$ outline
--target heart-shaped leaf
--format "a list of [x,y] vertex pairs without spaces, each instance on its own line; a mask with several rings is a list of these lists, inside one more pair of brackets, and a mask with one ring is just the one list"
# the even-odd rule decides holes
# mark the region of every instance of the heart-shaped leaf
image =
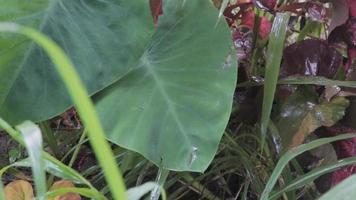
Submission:
[[[237,73],[234,57],[231,53],[231,34],[226,24],[222,21],[217,23],[218,12],[209,0],[186,1],[182,0],[163,0],[163,13],[155,27],[151,14],[148,0],[125,1],[121,0],[85,0],[81,1],[59,0],[48,1],[44,0],[36,0],[32,2],[3,0],[9,9],[0,14],[0,19],[14,20],[20,23],[37,27],[57,42],[71,58],[91,95],[109,86],[96,96],[97,108],[109,139],[115,143],[138,152],[156,164],[168,169],[200,171],[205,170],[212,159],[229,117]],[[68,95],[51,62],[44,52],[30,42],[21,37],[5,35],[0,42],[4,50],[0,55],[0,72],[3,77],[0,89],[0,115],[14,124],[26,118],[37,121],[49,118],[63,111],[72,104]]]
[[[214,156],[220,139],[223,133],[229,117],[236,78],[236,65],[233,61],[233,56],[229,56],[231,36],[225,23],[220,22],[216,27],[217,11],[209,1],[205,0],[186,1],[172,0],[165,0],[163,4],[163,13],[158,21],[157,29],[149,26],[145,32],[149,33],[154,31],[151,41],[137,62],[134,70],[109,88],[100,93],[95,99],[100,117],[111,141],[122,146],[140,153],[159,166],[174,170],[204,171]],[[138,21],[145,23],[144,15],[136,16]]]
[[[1,0],[2,8],[0,14],[0,21],[12,21],[38,29],[49,36],[59,44],[70,57],[91,95],[118,80],[135,66],[135,63],[141,55],[153,32],[147,32],[149,27],[154,27],[151,15],[147,11],[149,2],[145,0],[126,1],[120,0],[85,0],[81,1],[61,0],[36,0],[32,1],[12,0]],[[0,38],[0,72],[1,76],[0,85],[0,115],[14,125],[27,119],[34,121],[40,121],[57,115],[72,105],[71,101],[63,84],[57,73],[55,68],[45,52],[30,41],[21,36],[15,35],[3,34]]]

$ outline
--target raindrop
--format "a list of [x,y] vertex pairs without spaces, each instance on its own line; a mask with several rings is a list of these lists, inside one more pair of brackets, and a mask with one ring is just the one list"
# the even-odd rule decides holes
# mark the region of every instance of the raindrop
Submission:
[[232,65],[232,57],[230,53],[226,58],[224,62],[222,67],[223,69],[230,68]]
[[192,166],[192,165],[197,158],[197,156],[198,148],[194,146],[193,145],[192,150],[190,154],[189,162],[188,163],[189,167]]

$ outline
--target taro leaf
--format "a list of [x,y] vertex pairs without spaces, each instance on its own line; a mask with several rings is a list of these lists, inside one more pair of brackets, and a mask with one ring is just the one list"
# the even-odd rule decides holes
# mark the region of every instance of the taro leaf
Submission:
[[21,180],[17,180],[12,182],[7,185],[6,186],[4,189],[6,199],[13,200],[32,200],[34,197],[32,185],[29,182]]
[[[216,25],[218,13],[211,2],[204,0],[185,1],[167,0],[163,2],[163,12],[158,21],[157,28],[151,27],[145,27],[146,33],[155,32],[149,43],[134,66],[136,70],[132,71],[122,79],[98,94],[95,99],[99,115],[111,141],[122,146],[140,153],[157,165],[172,170],[204,171],[212,159],[214,155],[230,114],[233,94],[236,78],[236,64],[229,55],[231,36],[226,25],[221,22]],[[138,26],[144,26],[146,14],[131,16],[137,18]],[[127,28],[133,26],[129,23],[125,23]],[[142,9],[149,15],[149,10]],[[128,39],[127,43],[136,42]],[[122,7],[127,7],[126,2]]]
[[[32,1],[12,0],[0,0],[3,9],[0,13],[0,20],[11,20],[29,26],[36,27],[56,41],[70,57],[90,93],[93,94],[112,84],[114,84],[98,96],[98,110],[110,140],[140,153],[155,163],[169,169],[203,171],[212,159],[227,122],[231,108],[232,98],[236,80],[236,68],[233,57],[229,56],[231,37],[227,26],[222,21],[216,25],[218,12],[208,0],[185,1],[181,0],[163,0],[164,9],[155,28],[150,11],[149,1],[145,0],[126,1],[122,0],[83,0],[79,1],[63,0],[36,0]],[[72,104],[64,86],[50,60],[42,50],[20,36],[2,34],[0,41],[0,73],[3,77],[0,81],[0,115],[14,124],[26,119],[37,121],[47,119],[62,112]]]
[[278,128],[282,138],[283,146],[288,148],[297,146],[301,144],[307,136],[318,128],[322,126],[330,127],[340,120],[345,115],[345,110],[348,106],[349,102],[346,98],[342,97],[335,97],[329,102],[326,101],[319,104],[316,103],[317,97],[311,90],[299,89],[288,98],[281,108],[280,113],[276,124]]
[[[126,1],[122,0],[35,0],[31,1],[15,0],[0,0],[1,7],[0,20],[5,21],[12,21],[38,29],[48,35],[58,43],[70,57],[91,95],[118,80],[132,69],[151,38],[153,29],[149,28],[155,26],[149,13],[149,4],[147,0]],[[6,34],[1,34],[0,41],[0,72],[1,76],[0,85],[0,115],[14,125],[26,119],[37,121],[47,119],[62,112],[72,104],[67,92],[54,67],[45,52],[28,40],[21,36]]]
[[281,69],[281,77],[284,77],[292,75],[300,75],[323,76],[329,78],[333,77],[342,63],[342,55],[333,48],[328,45],[326,41],[314,39],[308,39],[293,44],[285,48],[283,56],[283,63]]

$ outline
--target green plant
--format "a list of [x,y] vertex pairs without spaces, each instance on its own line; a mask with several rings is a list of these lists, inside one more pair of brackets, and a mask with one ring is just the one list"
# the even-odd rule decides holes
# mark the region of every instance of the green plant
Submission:
[[[76,198],[135,200],[144,198],[161,199],[239,199],[254,200],[335,198],[348,183],[353,187],[353,177],[321,196],[316,179],[331,173],[331,186],[341,183],[341,178],[356,173],[351,166],[356,164],[354,148],[356,144],[355,134],[343,134],[356,131],[345,121],[352,120],[355,82],[355,4],[350,0],[335,1],[217,0],[135,0],[131,1],[117,0],[0,0],[2,8],[0,15],[0,40],[0,128],[8,133],[9,142],[4,142],[13,150],[7,162],[0,158],[0,199],[13,198],[17,193],[8,190],[23,190],[27,198],[46,199],[57,199],[74,193]],[[315,149],[324,148],[327,143],[334,143],[329,155],[320,155]],[[321,159],[311,164],[303,162],[306,152]],[[0,129],[0,143],[5,135]],[[15,177],[9,179],[5,173]]]

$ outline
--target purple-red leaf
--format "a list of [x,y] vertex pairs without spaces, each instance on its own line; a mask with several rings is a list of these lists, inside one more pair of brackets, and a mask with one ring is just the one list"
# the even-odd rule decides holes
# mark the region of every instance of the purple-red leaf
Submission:
[[335,29],[337,27],[343,24],[348,20],[349,16],[349,8],[347,2],[347,0],[333,0],[332,3],[332,13],[331,20],[329,28],[329,31],[331,31]]
[[[333,145],[338,158],[339,159],[356,156],[356,138],[334,142]],[[334,172],[333,172],[331,180],[331,185],[334,186],[336,185],[348,177],[356,173],[356,166],[354,165],[352,166],[345,167]],[[325,132],[321,133],[325,136],[335,136],[340,134],[349,133],[355,133],[356,131],[354,129],[339,125],[335,125],[335,126],[328,128],[326,128]]]
[[356,17],[356,1],[354,0],[347,0],[348,2],[349,7],[350,11],[350,15],[353,17]]
[[253,3],[258,7],[261,9],[268,11],[273,11],[276,5],[277,1],[275,0],[253,0]]
[[150,3],[150,7],[153,18],[154,24],[157,25],[159,16],[163,14],[163,10],[162,7],[163,3],[162,0],[150,0],[149,3]]
[[281,77],[284,77],[294,75],[300,75],[323,76],[328,78],[332,78],[342,64],[342,55],[338,52],[325,41],[316,39],[308,39],[300,42],[295,43],[285,48],[283,58],[283,63],[281,69]]

